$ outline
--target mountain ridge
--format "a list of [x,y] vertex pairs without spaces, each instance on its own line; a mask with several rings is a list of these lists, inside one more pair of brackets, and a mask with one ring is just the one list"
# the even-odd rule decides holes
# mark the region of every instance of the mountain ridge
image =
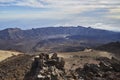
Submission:
[[[99,32],[106,32],[110,34],[113,33],[120,33],[118,32],[109,31],[100,29],[95,29],[90,27],[86,28],[86,27],[79,26],[77,27],[52,27],[38,28],[34,28],[26,30],[23,30],[19,28],[8,28],[0,31],[1,34],[3,33],[6,34],[6,32],[9,36],[11,38],[10,36],[13,35],[19,38],[20,36],[24,36],[22,37],[24,38],[28,36],[30,37],[31,34],[31,38],[33,35],[34,37],[37,36],[51,35],[56,34],[62,34],[75,35],[79,34],[84,35],[82,34],[86,35],[90,34],[89,35],[91,34],[92,36],[94,33],[98,34],[96,33],[100,34],[98,33],[102,34]],[[1,36],[0,34],[0,39],[2,36],[2,34]],[[5,35],[3,35],[3,36],[7,36]],[[14,39],[13,37],[12,39]]]
[[[108,43],[114,41],[120,41],[120,32],[116,32],[104,30],[91,28],[92,27],[86,27],[79,26],[75,27],[54,27],[38,28],[34,28],[26,30],[23,30],[19,28],[11,28],[5,29],[0,31],[0,49],[7,50],[15,50],[13,49],[24,52],[28,52],[35,51],[34,49],[38,43],[37,49],[41,48],[39,43],[41,43],[41,41],[46,41],[48,42],[44,44],[46,45],[41,46],[44,48],[46,48],[46,46],[49,46],[55,49],[57,49],[55,48],[60,46],[58,45],[65,45],[61,47],[63,47],[67,45],[65,44],[73,45],[73,43],[75,43],[74,47],[80,47],[81,45],[82,44],[87,45],[85,44],[92,43],[86,46],[94,46],[99,44]],[[62,40],[60,43],[58,39],[60,39]],[[57,45],[56,47],[52,47],[55,45]],[[76,44],[77,46],[75,46]]]

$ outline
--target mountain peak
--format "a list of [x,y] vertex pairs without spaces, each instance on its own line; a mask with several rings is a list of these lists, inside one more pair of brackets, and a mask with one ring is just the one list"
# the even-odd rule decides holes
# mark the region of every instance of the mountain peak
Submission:
[[8,29],[3,29],[5,30],[0,31],[0,39],[6,40],[10,40],[13,39],[13,40],[18,38],[18,37],[17,33],[21,31],[23,31],[19,28],[6,28]]
[[13,31],[14,32],[22,30],[19,28],[8,28],[3,30],[4,31]]

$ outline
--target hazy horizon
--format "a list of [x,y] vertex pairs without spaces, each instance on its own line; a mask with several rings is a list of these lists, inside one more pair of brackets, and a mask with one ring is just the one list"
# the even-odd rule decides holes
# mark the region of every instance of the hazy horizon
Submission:
[[6,28],[15,28],[28,29],[45,27],[64,26],[85,26],[89,27],[90,26],[93,28],[109,30],[114,31],[119,31],[120,33],[120,1],[118,0],[105,0],[107,1],[101,0],[100,1],[94,0],[84,0],[86,1],[80,0],[40,0],[0,0],[0,30],[2,30]]

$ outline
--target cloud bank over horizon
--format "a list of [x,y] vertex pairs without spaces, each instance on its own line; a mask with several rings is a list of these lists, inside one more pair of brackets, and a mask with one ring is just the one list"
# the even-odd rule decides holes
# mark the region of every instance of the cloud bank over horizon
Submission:
[[79,25],[84,26],[92,26],[93,28],[108,29],[106,30],[120,31],[120,0],[81,0],[0,0],[0,29],[12,27],[19,27],[23,29],[26,29],[42,27],[57,26],[59,25],[64,26],[68,25],[75,26]]

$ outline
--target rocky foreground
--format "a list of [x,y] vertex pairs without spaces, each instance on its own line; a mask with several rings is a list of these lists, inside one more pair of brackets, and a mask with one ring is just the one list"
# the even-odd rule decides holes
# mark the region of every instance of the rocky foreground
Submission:
[[0,63],[0,80],[23,80],[26,73],[30,70],[32,62],[31,58],[34,56],[19,54],[21,55],[15,56],[13,56],[5,60]]
[[[97,64],[87,64],[89,63],[84,64],[82,68],[80,67],[74,68],[76,69],[67,69],[64,67],[66,62],[65,62],[64,58],[60,57],[55,53],[54,54],[50,56],[51,55],[40,53],[42,54],[36,55],[38,56],[22,55],[18,55],[20,56],[10,58],[10,60],[1,62],[0,65],[0,80],[120,80],[120,61],[119,61],[113,57],[110,59],[106,57],[101,57],[95,59],[98,61],[100,62]],[[74,63],[73,66],[75,65]],[[33,59],[35,60],[32,60]]]

